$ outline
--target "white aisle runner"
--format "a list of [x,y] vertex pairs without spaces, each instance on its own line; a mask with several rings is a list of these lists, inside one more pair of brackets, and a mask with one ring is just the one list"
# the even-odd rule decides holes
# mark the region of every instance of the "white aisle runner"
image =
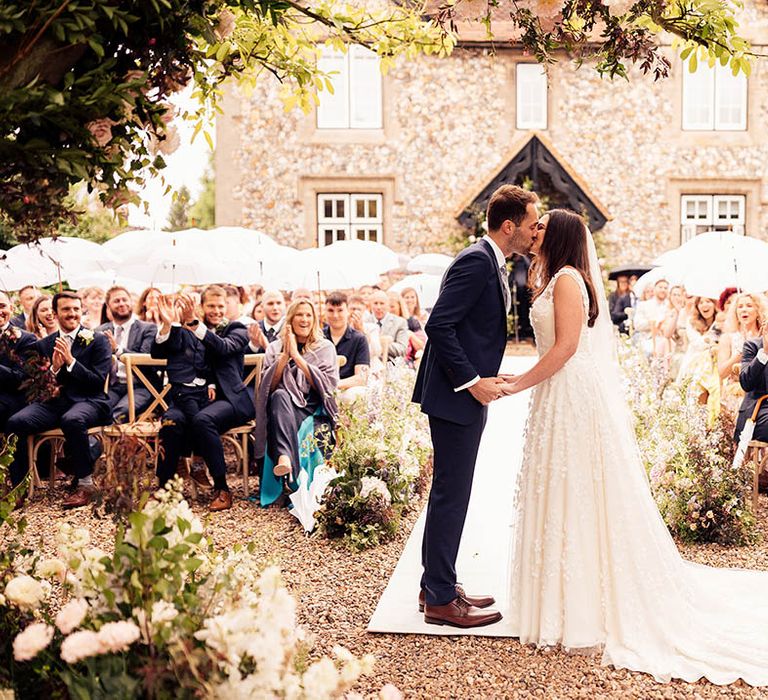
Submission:
[[[508,589],[514,489],[520,464],[523,434],[530,392],[501,399],[490,406],[488,420],[480,447],[472,494],[457,563],[457,575],[468,593],[492,594],[498,601],[494,609],[501,611],[504,617],[500,622],[490,626],[466,630],[453,627],[426,624],[417,608],[417,599],[421,574],[421,545],[426,507],[420,516],[404,549],[403,553],[368,625],[368,631],[376,633],[404,633],[442,635],[513,636],[508,614]],[[501,369],[504,373],[521,374],[533,365],[535,357],[507,357]]]

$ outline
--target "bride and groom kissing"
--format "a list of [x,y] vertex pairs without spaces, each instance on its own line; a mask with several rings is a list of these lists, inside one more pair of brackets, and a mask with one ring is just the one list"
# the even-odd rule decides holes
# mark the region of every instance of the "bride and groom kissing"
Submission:
[[[521,188],[504,184],[491,195],[487,211],[488,234],[459,254],[444,275],[440,292],[425,329],[429,339],[418,372],[413,398],[428,416],[434,451],[434,470],[422,545],[423,572],[418,602],[426,623],[468,628],[490,625],[502,620],[491,595],[470,595],[457,584],[456,561],[470,497],[477,454],[490,402],[533,387],[516,490],[508,499],[514,511],[509,579],[509,621],[519,642],[577,650],[602,651],[602,663],[652,674],[659,682],[677,678],[693,682],[703,677],[720,685],[741,679],[753,685],[768,685],[768,572],[711,568],[686,562],[680,555],[655,505],[635,440],[631,413],[625,401],[615,351],[615,339],[594,241],[580,215],[558,208],[539,217],[537,195]],[[521,376],[499,375],[506,344],[506,318],[511,304],[505,259],[514,253],[533,255],[531,320],[536,338],[538,361]],[[508,468],[500,454],[492,468]]]

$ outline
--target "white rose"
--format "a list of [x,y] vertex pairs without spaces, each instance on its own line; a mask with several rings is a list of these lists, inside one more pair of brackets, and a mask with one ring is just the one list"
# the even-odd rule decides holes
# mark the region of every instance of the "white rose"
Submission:
[[38,607],[45,597],[45,591],[40,582],[28,575],[21,575],[11,580],[7,585],[5,589],[5,595],[8,601],[12,604],[23,610],[32,610]]
[[391,496],[385,483],[380,479],[376,477],[363,477],[361,480],[361,487],[360,496],[363,498],[367,498],[374,493],[378,493],[387,504],[391,504]]
[[81,625],[89,609],[88,603],[82,599],[72,599],[56,614],[55,623],[57,627],[66,636]]
[[120,621],[107,623],[100,628],[98,635],[100,641],[106,650],[112,652],[119,652],[127,650],[133,642],[139,639],[140,635],[140,631],[137,625],[131,621]]
[[106,650],[98,634],[91,630],[81,630],[73,633],[66,637],[62,643],[61,648],[61,658],[67,663],[73,664],[78,662],[83,659],[105,653]]
[[178,611],[173,604],[166,601],[158,601],[153,604],[151,612],[151,621],[153,625],[160,625],[173,621],[178,615]]
[[27,661],[33,659],[37,654],[48,646],[54,634],[54,627],[40,622],[29,625],[27,628],[17,635],[13,642],[13,647],[14,659],[17,661]]
[[42,578],[55,578],[62,582],[64,581],[67,568],[64,562],[55,558],[50,558],[38,562],[36,569],[36,575]]

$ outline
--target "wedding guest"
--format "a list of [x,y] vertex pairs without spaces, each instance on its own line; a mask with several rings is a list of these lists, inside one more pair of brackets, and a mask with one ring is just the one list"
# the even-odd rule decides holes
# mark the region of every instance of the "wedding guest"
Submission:
[[306,470],[309,484],[315,464],[324,459],[317,439],[313,442],[311,436],[316,435],[316,420],[329,421],[332,430],[337,414],[335,391],[339,381],[339,373],[336,351],[332,342],[323,337],[313,305],[308,301],[301,299],[290,304],[280,338],[267,348],[256,404],[255,453],[257,459],[264,458],[260,487],[260,500],[262,507],[277,501],[283,490],[283,480],[287,478],[291,488],[296,490],[300,471]]
[[363,300],[366,306],[367,311],[371,313],[371,298],[374,292],[378,291],[378,287],[374,288],[374,286],[370,285],[364,285],[359,288],[357,293]]
[[416,289],[411,287],[407,287],[401,290],[401,296],[405,304],[408,313],[409,325],[409,330],[414,330],[411,326],[410,319],[415,319],[421,328],[427,319],[427,315],[426,311],[422,310],[420,303],[419,296]]
[[671,354],[670,371],[671,376],[676,376],[679,370],[679,366],[687,346],[686,328],[688,316],[686,309],[686,296],[684,288],[678,284],[670,288],[669,301],[669,308],[661,326],[661,334],[669,341],[669,350]]
[[159,323],[158,306],[159,301],[162,296],[162,292],[158,289],[153,287],[149,287],[142,292],[138,300],[136,307],[136,315],[140,320],[157,324]]
[[254,353],[261,353],[265,352],[269,344],[277,339],[284,323],[285,303],[283,296],[279,291],[266,291],[262,297],[263,319],[257,323],[248,325],[249,344],[247,352]]
[[25,404],[25,397],[20,386],[25,377],[24,360],[34,347],[36,340],[34,335],[11,324],[12,309],[11,300],[5,292],[0,291],[0,433],[4,433],[7,420],[14,414],[23,408]]
[[[768,322],[764,321],[761,326],[759,337],[751,340],[746,340],[743,347],[739,377],[741,388],[746,393],[739,409],[734,438],[738,442],[746,421],[751,418],[757,403],[764,395],[768,394],[768,354],[766,350],[768,346]],[[752,439],[768,442],[768,398],[761,405],[756,418],[754,431]]]
[[312,292],[306,288],[301,287],[294,290],[291,295],[291,302],[303,299],[313,302],[314,301]]
[[27,320],[27,325],[26,330],[34,334],[39,340],[59,330],[58,329],[58,323],[52,305],[52,298],[48,295],[40,295],[34,301],[29,318]]
[[[213,481],[213,494],[209,509],[212,513],[232,508],[232,497],[226,478],[226,466],[221,434],[252,419],[254,415],[253,397],[243,382],[243,356],[249,339],[245,327],[237,321],[228,322],[225,316],[226,291],[218,285],[211,285],[202,290],[200,310],[190,295],[183,295],[173,304],[161,298],[158,308],[161,323],[151,351],[153,357],[167,358],[167,372],[171,386],[171,406],[165,414],[160,432],[162,451],[157,474],[161,486],[173,477],[180,457],[188,456],[190,447],[205,461]],[[206,482],[198,476],[196,480]]]
[[246,325],[250,326],[254,322],[261,322],[264,318],[264,314],[263,303],[260,297],[259,299],[255,301],[251,307],[249,314],[252,322]]
[[374,319],[380,330],[380,336],[390,338],[387,354],[390,361],[396,358],[405,356],[409,338],[406,320],[389,312],[389,299],[386,292],[379,290],[372,294],[370,303]]
[[388,292],[390,303],[390,313],[396,316],[406,319],[408,330],[408,342],[405,354],[405,359],[406,363],[409,367],[413,367],[416,361],[421,355],[426,344],[427,337],[419,321],[414,317],[409,314],[407,305],[404,299],[398,292]]
[[346,363],[339,368],[339,382],[337,388],[340,392],[339,401],[349,403],[364,395],[370,368],[370,357],[368,343],[365,334],[349,326],[349,312],[347,295],[341,292],[333,292],[326,297],[325,307],[325,317],[328,323],[323,332],[325,337],[332,342],[335,347],[337,355],[345,357]]
[[668,280],[660,279],[654,283],[652,290],[652,296],[646,300],[639,302],[633,318],[634,339],[648,356],[653,355],[656,336],[660,334],[660,326],[664,319],[667,311],[666,301],[668,297],[669,287]]
[[104,316],[105,294],[104,290],[95,286],[91,286],[78,291],[83,303],[83,316],[82,323],[86,328],[94,329],[108,320]]
[[[126,422],[129,416],[127,377],[125,364],[119,358],[126,353],[150,353],[152,344],[157,332],[157,325],[140,320],[133,312],[130,293],[124,287],[114,286],[107,291],[105,299],[108,315],[112,320],[95,329],[103,333],[109,341],[113,356],[113,364],[109,382],[108,397],[113,422],[120,424]],[[137,377],[133,383],[133,391],[136,414],[140,414],[151,404],[152,394]],[[148,373],[147,378],[159,384],[160,379],[157,373]]]
[[10,323],[15,326],[22,329],[27,329],[27,326],[34,302],[42,293],[34,286],[28,285],[19,290],[18,295],[19,302],[22,308],[20,313],[12,317]]
[[743,348],[746,341],[760,338],[760,329],[768,317],[762,295],[746,293],[737,293],[729,297],[733,302],[729,304],[725,327],[738,329],[733,331],[726,331],[720,336],[717,355],[718,369],[722,384],[721,389],[721,402],[724,408],[735,416],[742,402],[744,395],[739,383],[739,376],[741,367]]
[[109,407],[105,386],[111,365],[112,355],[107,337],[82,326],[82,300],[73,292],[65,291],[53,295],[53,308],[60,330],[36,342],[34,350],[49,360],[58,386],[58,394],[48,400],[26,406],[7,421],[7,431],[18,436],[16,452],[11,467],[11,478],[14,485],[21,483],[27,472],[27,436],[58,427],[64,434],[64,451],[67,462],[74,471],[77,488],[63,503],[64,508],[84,507],[92,500],[94,489],[92,478],[93,458],[89,443],[88,429],[109,422]]
[[734,332],[738,330],[736,322],[736,318],[729,315],[730,308],[733,303],[738,290],[736,287],[727,287],[721,294],[717,302],[718,314],[717,312],[716,322],[721,331],[726,332]]
[[369,313],[363,297],[354,293],[348,298],[349,314],[349,325],[354,329],[364,334],[367,338],[370,354],[371,361],[370,370],[370,377],[380,378],[384,367],[381,359],[382,349],[378,326],[375,322],[365,320]]
[[636,297],[630,287],[629,276],[625,275],[618,275],[616,281],[616,289],[609,295],[608,306],[613,324],[617,326],[622,334],[629,334],[629,318],[627,310],[636,306]]

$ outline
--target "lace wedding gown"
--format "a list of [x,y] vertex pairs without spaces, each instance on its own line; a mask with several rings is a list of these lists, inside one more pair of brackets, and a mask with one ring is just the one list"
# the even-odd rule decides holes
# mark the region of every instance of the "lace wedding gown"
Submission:
[[[768,685],[768,572],[705,567],[682,559],[656,507],[637,448],[628,410],[616,411],[616,399],[591,346],[591,329],[584,323],[577,352],[562,369],[533,389],[527,426],[523,462],[518,480],[510,595],[512,626],[522,643],[561,645],[569,651],[603,648],[603,663],[651,674],[658,680],[682,679],[691,682],[703,677],[716,684],[728,684],[740,678],[753,685]],[[570,274],[581,286],[586,318],[588,303],[585,284],[577,271],[564,267],[532,305],[531,314],[539,355],[543,355],[555,341],[553,291],[557,277]]]

